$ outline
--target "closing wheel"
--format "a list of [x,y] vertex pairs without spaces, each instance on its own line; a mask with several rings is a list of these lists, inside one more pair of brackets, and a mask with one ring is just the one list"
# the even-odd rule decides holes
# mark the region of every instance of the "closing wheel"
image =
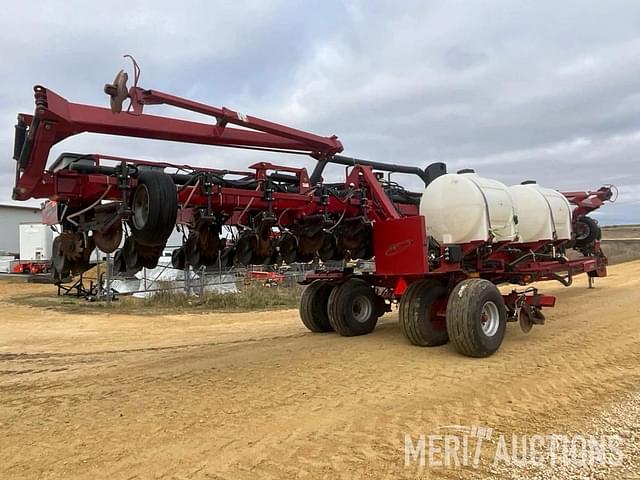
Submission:
[[54,282],[61,282],[69,276],[71,270],[69,264],[70,262],[66,260],[61,250],[61,239],[59,235],[53,240],[52,247],[52,257],[51,259],[52,275]]
[[180,247],[172,251],[171,259],[172,265],[175,269],[184,270],[186,265],[185,252],[184,247]]
[[473,357],[486,357],[498,350],[504,338],[506,327],[506,310],[501,294],[495,285],[487,280],[475,278],[465,280],[456,285],[449,297],[447,306],[446,325],[450,341],[459,352],[465,355]]
[[331,325],[336,332],[343,336],[355,336],[370,333],[375,328],[380,310],[377,306],[374,292],[370,285],[362,280],[353,278],[332,290],[328,302],[328,316]]
[[61,250],[61,240],[60,235],[54,238],[52,245],[52,260],[51,258],[52,267],[56,269],[59,273],[65,271],[65,258]]
[[123,273],[127,270],[123,255],[122,254],[122,249],[118,249],[115,253],[113,259],[113,268],[115,273]]
[[298,240],[293,234],[289,233],[284,233],[281,237],[278,243],[278,248],[280,256],[282,260],[285,264],[290,264],[295,262],[297,253],[298,245]]
[[447,290],[441,283],[434,280],[425,279],[412,282],[401,297],[399,308],[399,323],[403,334],[414,345],[431,347],[446,344],[448,340],[445,317],[437,315],[439,310],[444,310]]
[[301,319],[306,328],[312,332],[328,332],[333,330],[328,315],[328,300],[334,286],[324,281],[316,280],[306,287],[301,297],[299,310]]
[[164,245],[171,234],[175,225],[177,212],[177,196],[175,184],[170,176],[162,172],[150,171],[141,173],[138,177],[138,184],[134,192],[131,204],[132,214],[130,222],[133,237],[142,245],[153,246]]
[[234,244],[227,244],[222,250],[219,259],[221,267],[225,268],[229,268],[234,265],[235,257],[235,252],[236,252]]
[[132,237],[127,237],[125,241],[121,250],[122,260],[125,266],[127,271],[135,271],[140,270],[141,267],[138,262],[139,258],[137,247],[135,241]]
[[318,250],[318,255],[321,260],[325,262],[338,259],[337,250],[337,239],[332,233],[328,232],[323,232],[323,239],[321,247]]
[[198,241],[199,233],[195,231],[192,231],[187,239],[183,248],[183,254],[186,264],[196,267],[199,267],[201,263],[201,256],[200,251],[198,247]]
[[521,330],[525,333],[529,333],[531,330],[534,324],[529,313],[525,309],[521,309],[518,316],[519,326],[520,324]]
[[258,242],[256,234],[250,230],[240,233],[236,246],[235,258],[238,263],[243,266],[249,265],[257,263],[254,253]]
[[86,253],[83,247],[83,237],[81,233],[70,231],[64,231],[56,238],[59,238],[57,247],[60,254],[62,256],[67,260],[71,262],[79,260],[83,258],[83,254]]

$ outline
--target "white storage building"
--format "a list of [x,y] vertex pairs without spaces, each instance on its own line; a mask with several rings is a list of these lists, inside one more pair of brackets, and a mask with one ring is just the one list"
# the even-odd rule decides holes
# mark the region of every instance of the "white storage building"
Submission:
[[5,203],[0,203],[0,224],[2,232],[0,236],[0,252],[8,252],[16,254],[20,253],[20,224],[31,223],[40,223],[42,219],[39,207],[28,206]]

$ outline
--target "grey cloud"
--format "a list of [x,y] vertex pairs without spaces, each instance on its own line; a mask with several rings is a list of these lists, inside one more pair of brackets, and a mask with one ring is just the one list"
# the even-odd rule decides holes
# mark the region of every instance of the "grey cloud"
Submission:
[[[473,166],[481,173],[512,184],[528,177],[556,188],[595,188],[606,182],[620,185],[620,202],[599,212],[602,220],[610,223],[640,222],[638,203],[640,176],[636,154],[640,145],[640,61],[640,6],[636,1],[588,2],[572,0],[564,2],[539,1],[333,2],[159,2],[94,4],[71,2],[62,7],[36,2],[8,5],[0,22],[0,46],[5,55],[0,98],[0,146],[9,158],[11,150],[11,131],[17,110],[32,110],[31,84],[43,83],[75,101],[106,104],[100,88],[125,63],[120,54],[133,52],[143,67],[142,84],[325,134],[339,134],[348,155],[424,166],[433,161],[447,161],[451,170]],[[66,142],[55,150],[94,151],[206,165],[245,166],[265,155],[194,146],[83,135]],[[0,169],[0,192],[9,197],[13,166],[7,161]],[[311,165],[302,158],[269,156],[269,160]],[[337,176],[343,170],[334,168],[330,173]]]

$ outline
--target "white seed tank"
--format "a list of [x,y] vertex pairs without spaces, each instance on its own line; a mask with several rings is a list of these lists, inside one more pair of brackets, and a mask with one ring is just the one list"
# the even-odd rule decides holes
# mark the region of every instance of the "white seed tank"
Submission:
[[439,176],[426,187],[421,199],[419,213],[425,217],[427,233],[441,244],[455,244],[476,241],[514,241],[518,236],[517,226],[515,222],[516,208],[507,186],[498,181],[481,177],[471,171],[463,171],[457,174],[447,174]]
[[571,218],[572,212],[569,202],[562,194],[554,190],[541,187],[534,182],[508,187],[511,195],[515,201],[518,218],[519,242],[524,243],[541,241],[566,240],[571,238],[572,228]]

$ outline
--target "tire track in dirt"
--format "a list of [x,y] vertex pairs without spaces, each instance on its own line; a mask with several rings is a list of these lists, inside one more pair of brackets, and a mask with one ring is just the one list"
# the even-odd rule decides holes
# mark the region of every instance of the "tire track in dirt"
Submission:
[[599,282],[599,288],[589,292],[578,281],[572,289],[559,290],[558,309],[549,311],[548,324],[525,336],[512,324],[500,353],[483,361],[459,356],[448,347],[421,349],[407,344],[393,319],[385,320],[371,336],[352,338],[300,333],[293,311],[281,316],[284,327],[291,327],[293,335],[273,335],[272,324],[246,322],[253,341],[203,342],[199,345],[140,348],[59,357],[7,359],[5,370],[34,370],[26,373],[0,375],[0,422],[8,445],[0,454],[6,477],[16,478],[46,475],[56,478],[109,476],[113,478],[303,478],[404,477],[481,478],[486,471],[430,471],[403,467],[403,435],[433,432],[439,426],[451,424],[482,424],[504,432],[552,432],[579,423],[598,407],[637,387],[640,376],[640,315],[635,294],[640,282],[640,262],[613,268],[611,278]]

